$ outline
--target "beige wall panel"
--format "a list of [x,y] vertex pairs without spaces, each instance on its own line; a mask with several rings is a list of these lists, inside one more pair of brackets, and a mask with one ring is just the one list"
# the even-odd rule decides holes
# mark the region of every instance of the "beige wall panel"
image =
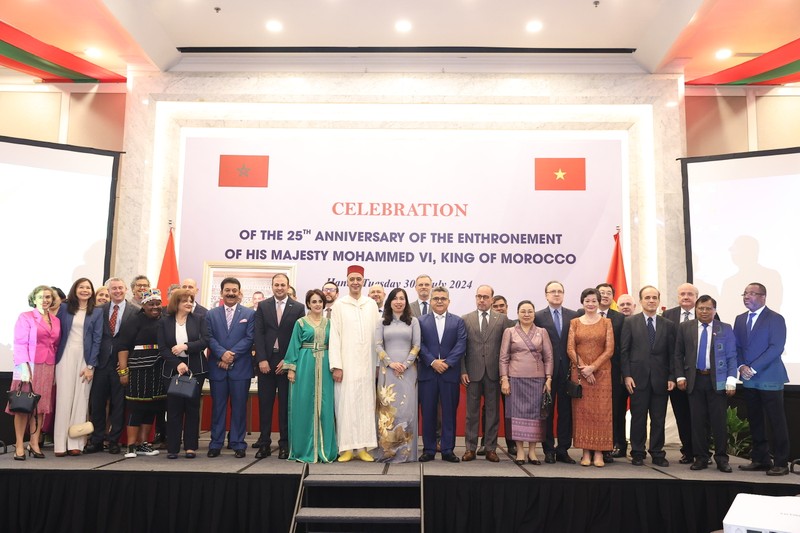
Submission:
[[123,141],[125,110],[125,94],[119,93],[72,93],[70,98],[68,136],[67,144],[117,151],[122,151]]
[[693,96],[685,98],[686,129],[687,135],[687,155],[691,157],[712,155],[748,151],[746,98],[742,96]]
[[50,142],[57,142],[59,133],[61,93],[21,92],[0,92],[0,135]]
[[800,96],[765,96],[756,98],[758,145],[759,150],[775,149],[800,146]]

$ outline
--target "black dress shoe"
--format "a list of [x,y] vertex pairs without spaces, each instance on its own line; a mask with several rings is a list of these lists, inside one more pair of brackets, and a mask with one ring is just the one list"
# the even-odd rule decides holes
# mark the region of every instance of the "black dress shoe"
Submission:
[[220,449],[216,448],[210,448],[208,451],[207,456],[211,458],[219,457],[220,453]]
[[626,450],[618,448],[614,448],[611,453],[612,458],[624,458],[626,455]]
[[717,469],[722,472],[727,473],[731,473],[732,469],[729,463],[727,462],[721,462],[717,464]]
[[288,459],[289,455],[289,451],[285,448],[281,448],[279,451],[278,457],[280,460],[284,460]]
[[634,466],[643,466],[644,462],[642,457],[635,456],[637,457],[633,457],[631,463]]
[[553,464],[556,462],[555,453],[553,452],[546,452],[545,455],[545,463],[549,464]]
[[236,449],[234,453],[235,458],[245,458],[246,456],[246,450],[244,449]]
[[612,453],[608,451],[604,451],[603,453],[602,451],[603,461],[606,463],[613,463],[614,459]]
[[255,456],[256,459],[260,459],[265,458],[271,455],[271,451],[270,447],[266,445],[262,445],[259,449]]
[[768,471],[772,468],[772,464],[765,464],[753,462],[743,465],[739,465],[737,469],[744,471]]
[[83,452],[85,454],[91,454],[96,453],[102,451],[102,443],[89,443],[84,447]]
[[455,454],[451,452],[449,453],[442,454],[442,460],[453,463],[457,463],[461,461],[459,459]]
[[119,454],[121,450],[119,444],[115,442],[116,443],[110,443],[108,447],[108,453],[111,454],[117,455]]
[[766,472],[766,475],[771,476],[779,476],[788,475],[789,471],[788,466],[774,466]]
[[689,464],[695,462],[690,456],[683,454],[679,460],[680,465],[681,464]]
[[264,445],[264,444],[260,439],[251,445],[252,448],[256,448],[257,449]]
[[568,453],[564,452],[565,453],[556,453],[556,460],[563,463],[570,464],[576,464],[576,461],[569,456]]
[[653,464],[660,467],[669,467],[670,465],[669,461],[665,458],[654,458],[652,461]]
[[419,456],[418,461],[421,462],[427,462],[431,461],[435,459],[434,455],[429,453],[423,453],[423,454]]
[[701,458],[697,458],[690,467],[690,469],[695,471],[700,470],[707,469],[708,465],[706,459]]
[[517,446],[515,445],[510,445],[512,446],[508,446],[508,454],[514,456],[516,455],[517,451]]

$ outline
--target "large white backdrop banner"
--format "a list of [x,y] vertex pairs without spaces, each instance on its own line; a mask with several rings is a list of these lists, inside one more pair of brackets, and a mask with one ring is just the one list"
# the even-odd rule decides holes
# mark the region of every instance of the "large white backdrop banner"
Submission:
[[518,300],[531,298],[538,309],[545,305],[543,285],[550,279],[562,280],[567,290],[566,306],[577,307],[580,290],[605,280],[611,256],[615,229],[623,220],[625,140],[619,133],[574,132],[572,139],[546,132],[473,130],[385,130],[331,129],[198,130],[184,137],[178,229],[180,274],[202,280],[206,263],[233,261],[242,263],[296,266],[297,279],[291,279],[301,301],[306,291],[331,280],[340,285],[340,293],[346,293],[345,276],[348,264],[363,264],[367,284],[382,283],[388,290],[403,286],[415,301],[414,281],[418,274],[425,273],[450,290],[452,312],[463,313],[473,309],[476,286],[487,283],[508,299],[514,317]]

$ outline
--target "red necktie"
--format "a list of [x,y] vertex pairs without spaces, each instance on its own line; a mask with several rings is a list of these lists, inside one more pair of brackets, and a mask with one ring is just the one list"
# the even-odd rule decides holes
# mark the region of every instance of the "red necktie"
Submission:
[[115,304],[109,321],[110,329],[113,337],[115,335],[116,325],[118,317],[119,305]]

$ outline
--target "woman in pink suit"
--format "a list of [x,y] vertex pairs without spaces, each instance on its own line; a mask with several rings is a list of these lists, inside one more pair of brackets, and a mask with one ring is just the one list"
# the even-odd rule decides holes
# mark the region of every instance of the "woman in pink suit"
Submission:
[[[16,322],[14,340],[14,371],[11,389],[15,391],[19,384],[29,382],[36,393],[42,395],[38,405],[38,413],[36,419],[27,413],[13,413],[6,409],[7,413],[14,416],[16,442],[15,460],[25,460],[24,439],[26,426],[30,425],[30,443],[27,449],[28,455],[37,458],[45,458],[39,447],[39,437],[43,423],[44,415],[51,413],[53,405],[53,393],[56,351],[60,340],[60,320],[49,312],[54,297],[52,289],[48,286],[40,285],[31,292],[28,298],[28,303],[34,310],[22,313]],[[28,389],[23,384],[23,391]]]

